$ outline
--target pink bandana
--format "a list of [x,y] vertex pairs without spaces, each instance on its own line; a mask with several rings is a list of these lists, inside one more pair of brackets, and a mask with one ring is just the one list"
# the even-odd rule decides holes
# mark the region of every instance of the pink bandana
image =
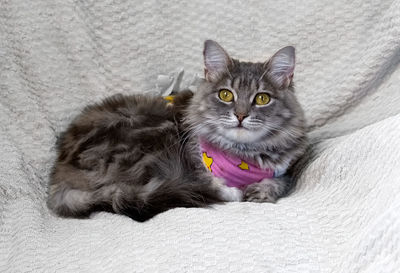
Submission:
[[274,170],[268,169],[262,169],[254,164],[248,163],[239,158],[226,153],[203,141],[200,141],[200,145],[203,162],[208,169],[217,177],[223,178],[226,182],[227,186],[240,188],[247,185],[258,182],[266,178],[271,178],[279,176],[280,174],[274,172]]

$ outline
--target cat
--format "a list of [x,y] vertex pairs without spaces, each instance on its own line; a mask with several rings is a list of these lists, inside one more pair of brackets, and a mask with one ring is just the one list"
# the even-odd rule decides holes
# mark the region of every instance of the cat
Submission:
[[[101,210],[125,215],[137,221],[145,221],[162,212],[177,207],[206,207],[210,205],[230,201],[274,202],[289,191],[293,183],[285,172],[301,157],[307,146],[304,115],[302,109],[295,96],[292,78],[295,64],[294,47],[286,47],[280,50],[265,63],[241,62],[232,58],[216,41],[207,40],[204,44],[205,77],[195,93],[187,91],[177,93],[173,98],[172,103],[159,96],[141,95],[115,95],[98,104],[87,106],[60,137],[57,145],[58,155],[50,177],[48,207],[60,217],[88,217],[92,212]],[[266,177],[248,185],[232,186],[224,175],[218,175],[218,165],[222,174],[234,175],[238,172],[249,172],[253,168]],[[224,154],[240,161],[240,165],[231,167],[242,169],[223,172],[224,165],[218,159],[225,160]]]

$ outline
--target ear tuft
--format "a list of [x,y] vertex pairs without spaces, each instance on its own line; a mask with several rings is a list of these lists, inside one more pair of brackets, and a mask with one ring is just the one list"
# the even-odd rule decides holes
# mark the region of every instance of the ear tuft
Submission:
[[231,59],[227,53],[217,42],[210,40],[206,40],[204,44],[204,52],[203,50],[205,69],[205,76],[207,81],[214,82],[218,81],[224,75],[228,73],[233,63]]
[[276,88],[282,89],[287,88],[290,84],[292,80],[294,72],[295,64],[295,48],[291,46],[288,46],[281,49],[276,53],[272,57],[267,64],[267,74],[268,78],[272,81]]

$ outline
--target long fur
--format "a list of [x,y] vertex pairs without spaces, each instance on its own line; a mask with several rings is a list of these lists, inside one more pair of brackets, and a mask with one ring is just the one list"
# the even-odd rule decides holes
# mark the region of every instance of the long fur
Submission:
[[50,181],[48,206],[58,214],[67,217],[86,217],[94,210],[105,210],[126,215],[138,221],[144,221],[161,212],[176,207],[202,207],[222,201],[215,189],[211,187],[210,177],[204,175],[198,163],[194,162],[185,147],[180,127],[181,113],[191,96],[191,92],[183,92],[177,97],[173,106],[168,105],[162,98],[141,95],[135,96],[126,96],[118,95],[107,99],[100,104],[89,106],[82,113],[70,126],[60,139],[58,146],[59,154]]
[[[294,66],[294,48],[288,47],[277,52],[269,61],[261,63],[246,63],[230,58],[226,51],[213,41],[206,41],[204,52],[206,71],[206,78],[194,96],[190,91],[178,93],[172,104],[160,97],[140,95],[129,96],[115,95],[98,104],[86,107],[60,138],[57,146],[58,156],[50,179],[48,205],[56,214],[66,217],[88,217],[93,211],[103,210],[126,215],[137,221],[144,221],[159,213],[175,207],[202,207],[226,201],[239,201],[244,193],[244,200],[258,202],[273,202],[288,192],[292,180],[287,177],[263,181],[248,186],[242,193],[240,189],[225,187],[224,181],[215,177],[203,166],[198,145],[199,137],[221,149],[266,168],[285,170],[293,165],[307,148],[303,112],[295,97],[292,79]],[[254,97],[261,92],[270,94],[271,104],[261,107],[254,104]],[[230,89],[236,98],[230,104],[217,99],[220,89]],[[245,114],[242,121],[237,121],[237,113]]]

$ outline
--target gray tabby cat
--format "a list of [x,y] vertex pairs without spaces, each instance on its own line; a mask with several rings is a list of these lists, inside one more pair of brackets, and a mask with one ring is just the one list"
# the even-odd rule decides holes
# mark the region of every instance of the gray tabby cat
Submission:
[[303,112],[295,96],[292,80],[295,62],[294,47],[286,47],[280,50],[266,63],[241,62],[231,58],[221,46],[213,41],[207,40],[204,47],[205,79],[194,95],[189,91],[177,93],[172,104],[160,97],[137,95],[130,96],[116,95],[99,104],[88,106],[72,123],[60,139],[58,145],[58,156],[50,180],[48,205],[56,214],[66,217],[88,217],[93,211],[103,210],[129,216],[136,221],[144,221],[159,213],[175,207],[202,207],[226,201],[274,202],[290,190],[292,183],[287,175],[275,178],[267,178],[243,188],[227,187],[223,178],[213,176],[207,169],[202,161],[199,139],[205,140],[222,151],[240,157],[261,167],[284,172],[298,160],[307,147]]

